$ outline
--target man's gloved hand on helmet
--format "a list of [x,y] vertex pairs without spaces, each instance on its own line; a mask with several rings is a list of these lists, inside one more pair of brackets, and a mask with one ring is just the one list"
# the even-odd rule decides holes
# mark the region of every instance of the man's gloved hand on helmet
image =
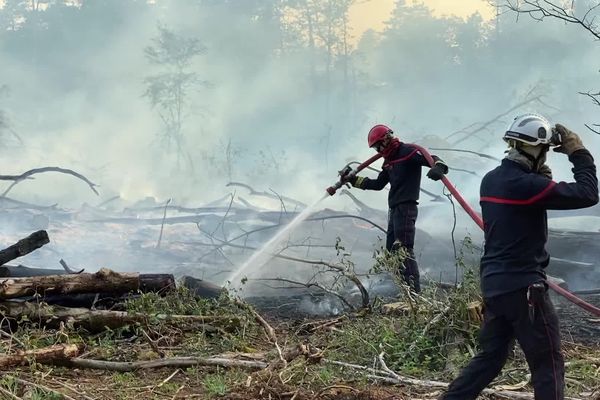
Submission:
[[448,167],[442,162],[440,161],[436,161],[433,167],[428,171],[427,176],[429,178],[435,181],[441,180],[448,171]]
[[575,133],[564,126],[560,124],[556,124],[556,125],[553,129],[560,134],[561,140],[561,145],[552,149],[556,152],[565,154],[570,155],[579,150],[585,149],[585,148],[579,136]]

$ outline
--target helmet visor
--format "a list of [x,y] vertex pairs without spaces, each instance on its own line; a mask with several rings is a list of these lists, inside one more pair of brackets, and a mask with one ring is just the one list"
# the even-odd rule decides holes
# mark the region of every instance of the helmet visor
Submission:
[[381,141],[376,142],[371,148],[375,150],[376,152],[381,153],[385,147],[383,141],[384,140],[379,140]]

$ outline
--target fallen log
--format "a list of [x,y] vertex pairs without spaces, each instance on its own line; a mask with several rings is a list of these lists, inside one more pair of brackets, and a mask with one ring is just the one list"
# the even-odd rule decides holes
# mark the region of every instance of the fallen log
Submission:
[[174,277],[168,274],[162,275],[155,274],[147,275],[141,275],[137,273],[120,273],[104,268],[95,273],[87,273],[15,278],[0,279],[0,300],[31,296],[37,294],[43,295],[110,292],[115,294],[133,292],[140,290],[149,290],[156,291],[174,288]]
[[130,372],[142,369],[169,367],[182,368],[197,366],[215,366],[236,368],[265,369],[269,364],[259,361],[239,360],[224,358],[183,357],[171,358],[148,361],[126,362],[118,362],[110,361],[75,358],[68,360],[68,365],[79,368],[86,368],[120,372]]
[[31,363],[53,364],[61,362],[79,355],[80,350],[78,346],[73,344],[65,344],[63,345],[55,345],[48,347],[39,349],[23,351],[19,351],[14,354],[0,356],[0,370],[4,370],[11,367],[23,365]]
[[31,234],[27,237],[10,246],[5,249],[0,251],[0,266],[12,260],[30,253],[50,242],[47,232],[43,230],[41,230]]
[[216,332],[220,329],[208,324],[211,323],[225,325],[239,325],[239,317],[232,315],[207,316],[191,315],[150,314],[142,313],[130,313],[122,311],[100,310],[90,310],[86,308],[73,308],[50,305],[39,303],[6,301],[8,302],[0,302],[0,314],[9,319],[20,320],[24,317],[29,321],[48,327],[58,327],[62,323],[72,327],[82,327],[93,332],[100,332],[109,329],[121,328],[127,325],[159,323],[161,322],[174,324],[181,328],[187,325],[193,325],[193,328],[208,333]]
[[182,285],[190,290],[196,297],[207,298],[218,298],[222,294],[226,292],[224,288],[211,283],[207,281],[191,277],[192,276],[184,276],[182,279]]
[[34,268],[21,265],[13,266],[15,265],[4,265],[0,267],[0,277],[25,277],[42,276],[59,275],[63,275],[67,273],[61,269],[56,269]]

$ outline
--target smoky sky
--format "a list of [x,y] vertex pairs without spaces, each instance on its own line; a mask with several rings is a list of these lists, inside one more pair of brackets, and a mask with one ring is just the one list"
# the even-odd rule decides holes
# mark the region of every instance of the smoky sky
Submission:
[[[536,111],[581,133],[585,144],[595,152],[600,149],[597,137],[583,126],[598,121],[599,109],[578,92],[598,89],[599,46],[592,36],[575,26],[551,20],[540,22],[508,13],[488,22],[476,14],[466,19],[433,16],[424,5],[407,6],[400,0],[382,32],[367,31],[357,42],[347,40],[345,3],[333,14],[325,12],[320,1],[310,2],[314,7],[282,8],[280,1],[176,1],[92,0],[73,5],[54,0],[41,10],[30,10],[25,2],[7,2],[1,11],[0,54],[1,85],[0,106],[9,128],[23,140],[22,144],[5,128],[0,136],[3,173],[17,173],[36,166],[53,165],[76,169],[102,186],[99,199],[84,184],[68,177],[49,175],[19,185],[12,195],[25,200],[76,206],[86,201],[93,204],[116,194],[132,201],[151,195],[162,201],[172,197],[180,204],[201,204],[231,191],[224,185],[229,181],[246,182],[258,190],[271,190],[312,203],[336,178],[336,171],[349,160],[362,160],[372,155],[366,144],[366,131],[375,123],[388,123],[401,139],[435,147],[455,147],[488,153],[501,159],[504,145],[500,138],[507,123],[519,112]],[[199,81],[186,90],[181,119],[182,151],[176,152],[160,140],[165,128],[158,111],[144,95],[148,77],[173,72],[171,67],[150,63],[144,51],[159,34],[161,27],[172,32],[176,40],[197,40],[204,49],[182,69]],[[474,205],[482,173],[496,166],[496,162],[458,153],[438,152],[450,165],[472,170],[477,174],[451,172],[451,177]],[[456,145],[449,135],[473,124],[489,121],[530,98],[538,98],[491,122],[488,128]],[[558,155],[550,158],[557,179],[570,179],[569,163]],[[355,192],[364,201],[376,208],[385,209],[385,194]],[[339,197],[328,201],[327,207],[351,208],[347,198]],[[440,194],[442,185],[426,181],[424,187]]]

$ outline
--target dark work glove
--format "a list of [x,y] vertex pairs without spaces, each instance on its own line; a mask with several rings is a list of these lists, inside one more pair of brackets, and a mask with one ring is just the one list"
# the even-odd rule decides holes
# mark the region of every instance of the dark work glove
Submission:
[[435,164],[427,173],[427,177],[435,181],[441,180],[447,172],[448,171],[448,167],[444,164],[438,161]]

